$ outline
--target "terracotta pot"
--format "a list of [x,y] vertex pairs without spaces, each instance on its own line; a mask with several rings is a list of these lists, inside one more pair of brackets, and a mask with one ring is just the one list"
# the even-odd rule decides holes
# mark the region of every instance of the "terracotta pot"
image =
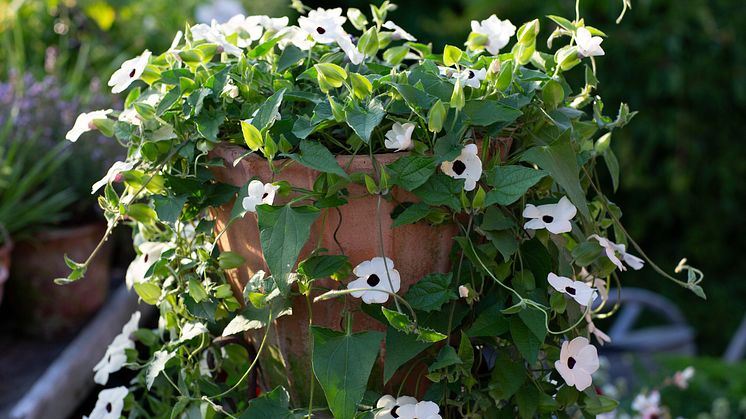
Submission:
[[12,305],[24,333],[50,339],[76,331],[103,305],[108,292],[110,277],[110,263],[111,249],[109,245],[104,246],[88,268],[85,278],[73,284],[61,286],[52,282],[55,278],[64,277],[70,272],[64,261],[64,254],[76,261],[84,260],[94,249],[105,232],[105,226],[102,222],[78,227],[53,229],[37,234],[30,240],[18,243],[13,255],[13,266],[7,303]]
[[11,264],[11,254],[13,247],[13,242],[7,237],[4,244],[0,249],[0,304],[2,303],[5,283],[9,277],[9,271]]
[[[393,228],[390,214],[399,202],[419,202],[415,195],[394,187],[392,201],[382,200],[380,214],[385,255],[392,259],[401,277],[400,295],[405,294],[408,288],[427,274],[450,271],[449,253],[452,247],[452,239],[459,231],[454,224],[435,226],[422,222]],[[317,238],[321,237],[321,246],[336,254],[341,253],[347,255],[353,267],[363,261],[380,255],[377,220],[378,197],[369,195],[363,185],[349,184],[349,202],[337,209],[325,210],[311,229],[311,238],[301,252],[300,261],[315,248]],[[242,159],[235,168],[232,163],[245,153],[245,149],[221,143],[213,152],[213,156],[222,158],[226,163],[224,167],[214,169],[214,174],[220,182],[243,187],[253,176],[265,182],[285,180],[294,186],[311,189],[319,172],[293,162],[274,176],[266,160],[254,154]],[[289,383],[298,400],[307,400],[308,392],[306,388],[310,362],[307,306],[303,297],[293,300],[293,314],[279,319],[275,327],[276,335],[272,342],[279,347],[291,376],[302,378],[295,383]],[[242,219],[236,220],[218,241],[220,250],[240,253],[247,261],[243,268],[226,271],[237,298],[242,301],[243,287],[257,270],[269,271],[262,255],[256,215],[248,214]],[[340,330],[341,314],[346,305],[344,299],[340,298],[313,304],[313,324]],[[368,156],[343,156],[337,156],[337,161],[351,173],[358,172],[373,174],[372,161]],[[384,325],[362,313],[355,313],[354,331],[371,330],[386,331]],[[232,203],[215,211],[216,230],[221,231],[230,220]],[[375,159],[378,164],[388,164],[400,158],[402,154],[376,154]],[[510,146],[510,141],[493,141],[498,144],[492,152],[498,152],[504,158]],[[345,287],[330,279],[316,281],[317,286],[335,289]],[[360,307],[360,300],[347,297],[347,308],[354,311]],[[278,166],[288,161],[273,163]]]

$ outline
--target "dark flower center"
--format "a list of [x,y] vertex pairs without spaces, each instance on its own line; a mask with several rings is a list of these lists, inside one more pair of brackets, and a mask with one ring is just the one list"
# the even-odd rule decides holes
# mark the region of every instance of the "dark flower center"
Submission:
[[149,254],[146,253],[144,256],[144,260],[143,258],[144,262],[146,262],[147,263],[149,259]]
[[107,403],[105,407],[106,411],[110,413],[112,412],[113,408],[112,404],[111,403]]
[[542,221],[545,223],[549,223],[553,222],[554,218],[554,217],[549,215],[545,215],[542,217]]
[[316,29],[318,33],[323,35],[326,31],[323,27],[319,26],[320,27],[316,27],[318,28]]
[[390,412],[390,415],[395,418],[398,418],[399,416],[397,412],[397,411],[399,407],[397,404]]
[[135,69],[132,69],[130,73],[129,72],[129,77],[132,78],[134,77],[135,73]]
[[468,74],[468,78],[471,79],[475,77],[475,73],[474,72],[470,70]]
[[452,167],[453,171],[458,175],[460,175],[466,170],[466,166],[462,161],[458,160],[457,160],[453,163]]
[[576,365],[576,361],[573,357],[569,357],[567,363],[569,369],[574,369],[572,368]]
[[260,199],[264,200],[268,195],[268,194],[266,191],[262,196],[262,198]]
[[575,288],[569,286],[565,288],[565,291],[569,294],[574,296],[576,293],[576,292]]
[[367,279],[367,284],[372,287],[374,287],[380,283],[380,278],[375,274],[371,274]]

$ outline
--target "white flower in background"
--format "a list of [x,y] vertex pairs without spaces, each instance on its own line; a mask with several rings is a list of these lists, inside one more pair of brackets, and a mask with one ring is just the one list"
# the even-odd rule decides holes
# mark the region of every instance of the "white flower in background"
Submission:
[[411,137],[416,125],[408,122],[403,124],[395,122],[390,130],[385,135],[385,141],[384,141],[386,148],[395,150],[396,151],[402,151],[410,149],[412,146],[412,141]]
[[137,109],[132,108],[128,108],[121,112],[117,120],[128,123],[132,125],[138,126],[138,127],[142,125],[142,121],[139,115],[136,110]]
[[73,127],[66,134],[65,138],[72,142],[76,142],[81,135],[86,132],[97,129],[93,122],[100,119],[107,119],[107,115],[113,111],[111,108],[106,110],[99,110],[86,113],[82,113],[77,117]]
[[236,0],[214,0],[208,3],[202,4],[195,9],[195,18],[198,23],[208,23],[214,20],[221,22],[225,22],[233,16],[246,13],[240,1]]
[[615,243],[606,238],[595,235],[588,236],[590,240],[592,238],[598,241],[600,245],[604,248],[606,255],[622,272],[627,270],[622,261],[630,267],[635,270],[640,270],[644,265],[644,260],[637,257],[626,252],[626,245]]
[[547,279],[550,285],[556,290],[571,297],[580,305],[584,307],[593,302],[597,294],[595,289],[588,286],[585,282],[575,281],[570,278],[559,276],[551,272],[548,275]]
[[480,22],[473,20],[471,23],[472,32],[485,36],[487,38],[487,42],[484,47],[491,55],[497,55],[501,49],[507,45],[510,39],[516,33],[516,27],[508,20],[499,20],[494,14],[487,19]]
[[392,40],[401,40],[412,41],[412,42],[416,41],[416,38],[399,26],[392,21],[386,21],[381,27],[394,31],[392,33]]
[[641,415],[643,419],[651,419],[659,417],[662,413],[660,405],[660,394],[656,389],[648,395],[641,393],[636,396],[631,405],[632,409]]
[[606,343],[611,343],[611,338],[605,333],[602,330],[598,329],[592,320],[592,315],[590,311],[585,314],[585,319],[587,323],[588,332],[593,335],[598,342],[602,346]]
[[242,53],[242,50],[229,42],[224,34],[220,24],[219,26],[214,20],[211,25],[203,24],[198,24],[191,27],[190,30],[193,41],[205,41],[205,42],[217,45],[222,48],[223,52],[236,57],[240,57]]
[[288,26],[289,22],[289,17],[272,18],[267,16],[258,16],[260,20],[260,24],[263,26],[266,31],[271,32],[278,32],[284,29]]
[[204,323],[198,322],[188,322],[182,326],[179,341],[184,342],[206,333],[208,333],[208,330]]
[[138,246],[140,253],[131,263],[127,269],[125,281],[127,286],[130,290],[134,284],[143,282],[148,271],[160,258],[162,252],[166,250],[169,245],[167,243],[157,242],[144,242]]
[[229,80],[222,89],[221,94],[222,95],[226,96],[232,99],[234,99],[238,97],[240,93],[239,88],[230,80]]
[[220,30],[226,37],[234,34],[238,34],[237,41],[237,46],[240,48],[246,48],[250,46],[252,42],[260,39],[263,33],[264,29],[260,24],[259,16],[253,16],[245,17],[242,15],[236,15],[229,19],[227,22],[220,25]]
[[458,74],[456,70],[456,69],[449,67],[442,66],[438,66],[439,72],[440,75],[451,78],[456,76]]
[[441,170],[448,176],[458,179],[465,179],[464,190],[469,191],[475,189],[476,183],[480,178],[482,174],[482,163],[478,156],[478,150],[476,144],[467,144],[462,150],[459,156],[454,161],[446,161],[441,164]]
[[139,79],[148,63],[151,54],[150,50],[146,50],[139,56],[128,60],[123,63],[119,69],[114,72],[108,82],[108,86],[112,87],[112,93],[116,94],[121,92],[128,88],[132,82]]
[[683,370],[675,373],[672,380],[674,385],[681,389],[688,389],[689,381],[694,377],[695,370],[691,365]]
[[141,312],[137,311],[131,315],[131,319],[124,325],[120,334],[116,336],[108,347],[102,359],[94,366],[93,371],[95,372],[94,381],[101,385],[105,385],[108,381],[109,374],[119,371],[123,367],[127,360],[126,349],[132,349],[136,346],[129,336],[137,330],[139,321],[141,316]]
[[465,69],[456,75],[461,81],[464,85],[474,88],[479,88],[481,85],[481,81],[486,80],[486,69],[481,69],[477,70],[473,69]]
[[365,57],[365,56],[357,47],[352,41],[349,35],[343,34],[336,39],[336,40],[341,49],[344,51],[351,63],[356,65],[361,63]]
[[118,161],[113,164],[104,177],[92,185],[92,189],[91,194],[96,193],[99,189],[103,187],[108,183],[116,181],[121,172],[132,170],[135,164],[134,162],[126,162]]
[[608,291],[606,281],[591,275],[584,266],[576,276],[577,280],[582,281],[586,283],[591,287],[596,288],[601,298],[602,303],[608,301]]
[[441,419],[441,415],[439,413],[439,406],[435,403],[431,401],[422,401],[415,404],[409,404],[402,406],[398,410],[398,415],[399,419]]
[[469,295],[469,288],[463,285],[460,285],[458,288],[459,296],[462,298],[467,298]]
[[378,401],[375,408],[380,409],[374,414],[374,419],[390,419],[399,418],[400,416],[398,412],[399,408],[405,405],[413,405],[418,402],[415,398],[408,396],[404,396],[396,398],[390,395],[383,395]]
[[89,417],[84,415],[83,419],[120,419],[124,405],[124,400],[129,393],[128,389],[123,386],[102,390],[99,394],[96,404]]
[[571,232],[572,228],[570,221],[576,215],[577,209],[564,195],[557,204],[548,204],[536,206],[531,204],[527,204],[522,214],[524,218],[531,218],[524,226],[524,229],[538,230],[546,228],[550,233],[557,234]]
[[346,17],[342,16],[342,8],[337,8],[326,10],[321,7],[316,10],[311,10],[307,16],[301,16],[298,20],[300,28],[311,36],[316,42],[324,44],[329,44],[337,41],[341,36],[345,34],[344,30],[342,26],[346,21]]
[[583,391],[591,385],[592,381],[591,375],[599,368],[599,360],[596,348],[584,337],[577,337],[570,341],[563,342],[560,353],[560,359],[555,362],[555,367],[567,384],[567,385],[576,387],[578,391]]
[[276,192],[280,187],[269,183],[263,183],[258,180],[252,180],[248,186],[248,195],[243,199],[242,204],[245,211],[250,212],[256,212],[256,206],[262,204],[267,204],[272,205],[275,197]]
[[305,51],[310,49],[315,44],[313,40],[309,38],[309,34],[303,30],[295,26],[290,26],[281,30],[278,34],[283,36],[278,43],[279,46],[282,50],[291,44],[300,49]]
[[354,291],[350,294],[356,298],[362,298],[363,302],[367,304],[376,303],[384,303],[388,300],[389,295],[386,291],[395,293],[399,291],[400,287],[400,274],[394,267],[393,261],[389,258],[375,257],[372,260],[362,262],[353,269],[353,274],[358,278],[348,283],[347,289],[365,289],[367,290]]
[[176,34],[168,50],[169,51],[175,51],[177,47],[181,41],[183,37],[183,33],[180,29]]
[[584,57],[603,56],[605,52],[600,45],[604,39],[598,36],[592,36],[589,30],[584,27],[581,27],[577,29],[575,40],[576,41],[579,54]]

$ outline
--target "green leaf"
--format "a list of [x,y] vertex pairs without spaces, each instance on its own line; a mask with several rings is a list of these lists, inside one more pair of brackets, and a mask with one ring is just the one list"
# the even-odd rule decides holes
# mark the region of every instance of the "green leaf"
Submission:
[[463,363],[457,352],[453,347],[449,345],[445,345],[440,351],[437,356],[435,360],[428,368],[430,372],[449,367],[449,366],[461,364]]
[[544,313],[540,309],[530,307],[518,313],[519,317],[537,339],[543,343],[547,333]]
[[269,52],[282,38],[278,36],[271,39],[258,45],[247,53],[247,57],[253,59],[263,56]]
[[290,395],[283,387],[279,386],[269,392],[264,393],[260,396],[249,401],[246,410],[241,414],[240,419],[266,418],[289,419],[295,417],[289,407]]
[[263,131],[270,127],[280,108],[286,89],[284,88],[276,92],[262,103],[252,120],[252,124],[260,131]]
[[240,314],[231,320],[227,326],[223,329],[222,336],[228,336],[244,332],[248,330],[253,330],[262,328],[265,324],[260,320],[251,319],[247,318]]
[[553,261],[547,250],[539,239],[536,237],[521,244],[521,252],[524,263],[529,269],[535,278],[543,279],[547,278],[548,274],[552,269]]
[[195,124],[196,122],[198,132],[206,139],[212,142],[218,142],[218,137],[219,129],[225,119],[226,114],[223,111],[213,110],[202,112],[195,118]]
[[165,196],[157,195],[153,197],[153,203],[159,220],[166,223],[173,224],[177,221],[188,198],[186,195],[174,196]]
[[380,102],[376,100],[372,100],[365,109],[355,104],[345,107],[345,115],[347,123],[366,144],[369,143],[371,134],[374,128],[380,124],[385,114],[385,112]]
[[541,344],[541,343],[532,332],[518,316],[513,316],[510,320],[510,332],[514,343],[525,360],[531,364],[536,362]]
[[498,122],[509,123],[513,122],[522,115],[521,111],[512,107],[503,104],[496,100],[484,99],[466,101],[462,111],[470,125],[483,126],[491,125]]
[[430,109],[436,101],[437,98],[423,90],[417,88],[413,86],[405,84],[392,84],[403,98],[409,107],[416,111]]
[[419,340],[416,335],[404,333],[389,326],[386,333],[386,348],[384,362],[384,383],[388,382],[399,368],[431,345],[431,342],[424,342]]
[[496,304],[484,310],[476,319],[466,333],[471,337],[487,337],[498,336],[508,331],[509,325],[508,321],[502,313],[500,305]]
[[317,73],[317,80],[322,91],[322,92],[327,93],[333,88],[338,88],[342,86],[347,77],[346,71],[338,65],[331,63],[321,63],[313,65]]
[[452,280],[452,272],[446,274],[438,273],[429,274],[421,279],[409,288],[405,298],[415,310],[419,310],[428,312],[440,309],[447,302],[458,298],[454,290],[450,287]]
[[528,150],[523,153],[522,160],[534,163],[549,173],[552,177],[567,193],[570,199],[584,217],[590,221],[590,212],[586,201],[585,194],[580,184],[579,175],[579,170],[576,155],[568,136],[563,136],[549,146],[537,146]]
[[277,66],[277,72],[281,73],[298,62],[299,61],[307,56],[307,53],[292,45],[287,45],[280,56]]
[[485,204],[487,206],[495,204],[506,206],[515,202],[519,199],[533,186],[546,176],[546,172],[522,166],[514,165],[509,166],[497,166],[487,175],[488,184],[494,188],[487,193]]
[[521,419],[528,419],[533,418],[538,408],[539,402],[539,391],[533,383],[526,383],[516,395],[516,403],[518,406],[519,414]]
[[349,179],[348,174],[343,170],[334,156],[326,146],[317,141],[305,140],[301,140],[299,146],[300,150],[300,154],[289,154],[288,157],[307,167],[323,172],[335,174],[345,179]]
[[369,376],[378,354],[379,349],[383,334],[375,331],[369,331],[352,334],[348,334],[316,326],[312,326],[311,330],[314,350],[313,357],[314,372],[324,392],[329,407],[333,416],[340,419],[351,419],[355,417],[358,403],[362,400],[366,390]]
[[310,230],[311,226],[319,216],[321,210],[308,206],[292,207],[288,205],[277,207],[266,205],[256,206],[260,234],[260,240],[264,257],[274,280],[279,290],[286,296],[289,291],[288,275],[293,269],[302,248],[310,236]]
[[617,408],[619,404],[619,402],[609,397],[601,395],[596,395],[594,392],[593,396],[585,398],[585,403],[583,407],[587,412],[593,415],[601,415],[599,414],[610,412]]
[[147,366],[146,379],[146,385],[148,390],[150,390],[151,386],[158,375],[165,370],[166,363],[175,356],[175,352],[170,352],[163,350],[159,350],[154,353],[153,357],[150,361]]
[[175,87],[165,94],[158,105],[156,109],[156,115],[161,116],[173,106],[181,97],[181,92],[179,87]]
[[408,316],[404,314],[394,310],[390,310],[382,306],[381,310],[389,325],[400,331],[407,333],[413,333],[415,326]]
[[464,179],[455,179],[441,173],[437,173],[432,176],[421,186],[413,191],[424,203],[435,206],[445,205],[455,210],[460,209],[460,202],[457,196],[463,188]]
[[349,260],[347,256],[341,255],[315,255],[299,263],[298,270],[299,273],[310,279],[326,278],[331,276],[348,266],[349,268]]
[[161,292],[161,288],[157,285],[153,283],[149,282],[135,282],[133,286],[134,290],[143,301],[148,304],[152,305],[156,305],[160,298]]
[[411,191],[421,186],[435,173],[436,165],[432,158],[421,156],[406,156],[400,158],[386,167],[394,174],[392,181],[395,184],[400,186],[409,191]]
[[430,206],[424,203],[416,203],[410,205],[396,217],[393,223],[392,227],[396,228],[400,226],[414,223],[419,221],[426,217],[430,212]]
[[372,93],[373,89],[371,82],[364,76],[360,74],[356,73],[351,73],[349,74],[354,95],[359,99],[363,99]]
[[240,267],[246,263],[245,258],[239,254],[235,252],[222,252],[218,258],[218,264],[221,269],[235,269]]
[[252,151],[256,151],[260,149],[263,145],[263,138],[259,130],[251,123],[247,121],[240,121],[241,128],[244,140],[247,145]]
[[459,62],[463,53],[459,48],[451,45],[446,45],[444,49],[443,57],[443,61],[446,66],[451,67]]
[[155,211],[150,207],[146,204],[140,203],[130,204],[127,210],[127,215],[131,218],[140,223],[145,224],[151,224],[157,219],[157,215]]
[[427,116],[428,124],[428,130],[432,132],[436,133],[441,131],[447,114],[447,109],[443,102],[439,100],[433,105],[430,109]]
[[[496,355],[495,366],[492,372],[490,389],[491,388],[490,394],[497,400],[507,400],[519,390],[527,378],[524,364],[513,359],[509,356],[507,351],[502,351],[498,350]],[[493,388],[493,382],[495,385]]]
[[601,253],[602,249],[598,242],[594,240],[593,241],[589,240],[579,244],[572,249],[572,254],[574,261],[574,263],[581,267],[584,267],[589,265],[595,261]]
[[200,282],[193,278],[188,281],[188,289],[189,295],[193,298],[195,302],[199,303],[208,299],[209,298],[204,288]]
[[482,230],[493,231],[507,230],[512,228],[516,225],[514,221],[503,213],[497,206],[490,206],[485,210],[485,214],[481,226],[480,226]]

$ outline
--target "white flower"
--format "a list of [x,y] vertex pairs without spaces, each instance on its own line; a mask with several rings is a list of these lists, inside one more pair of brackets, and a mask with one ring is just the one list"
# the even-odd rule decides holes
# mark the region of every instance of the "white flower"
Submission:
[[469,295],[469,289],[465,286],[464,285],[460,285],[458,288],[459,296],[462,298],[467,298]]
[[374,419],[392,419],[400,417],[398,410],[405,405],[413,405],[418,402],[415,398],[408,396],[402,396],[395,399],[392,395],[383,395],[378,401],[375,408],[380,409],[374,414]]
[[398,415],[399,419],[441,419],[441,415],[439,413],[439,407],[436,403],[429,401],[422,401],[415,404],[409,404],[402,406],[398,410]]
[[344,34],[344,30],[342,26],[346,21],[346,17],[342,17],[342,8],[337,8],[326,10],[321,7],[316,10],[311,10],[307,16],[301,16],[298,20],[300,28],[312,37],[317,43],[327,44],[336,42],[340,36]]
[[220,25],[219,27],[222,33],[226,36],[237,34],[237,45],[241,48],[246,48],[250,46],[253,41],[259,40],[262,36],[264,29],[261,16],[253,16],[245,17],[240,14],[232,17],[225,23]]
[[487,19],[480,22],[475,21],[471,21],[471,26],[472,32],[485,36],[488,42],[484,46],[491,55],[497,55],[501,49],[507,45],[511,37],[515,34],[516,28],[509,20],[499,20],[494,14]]
[[219,26],[214,20],[211,25],[203,24],[198,24],[191,27],[190,30],[193,41],[205,41],[205,42],[217,45],[222,48],[223,51],[228,54],[236,57],[240,57],[242,53],[242,50],[229,42],[224,34],[220,24]]
[[693,367],[689,366],[683,370],[675,373],[673,377],[673,384],[681,389],[688,389],[689,381],[693,378],[695,371]]
[[562,345],[559,360],[555,362],[555,367],[567,384],[567,385],[576,387],[578,391],[583,391],[591,385],[592,381],[591,375],[599,368],[599,361],[596,348],[584,337],[577,337],[570,341],[565,341]]
[[365,289],[367,290],[354,291],[350,294],[356,298],[362,298],[363,302],[367,304],[376,303],[384,303],[388,300],[389,294],[385,291],[397,293],[400,288],[400,274],[394,267],[393,261],[389,258],[375,257],[372,260],[362,262],[355,267],[353,272],[357,279],[347,284],[348,289]]
[[361,63],[365,56],[357,47],[352,41],[349,35],[343,34],[336,39],[336,40],[341,49],[344,51],[351,63],[356,65]]
[[127,287],[131,289],[134,284],[143,282],[148,271],[160,258],[162,252],[168,247],[168,243],[156,242],[144,242],[138,246],[140,253],[131,263],[128,268],[126,274],[126,281]]
[[476,144],[467,144],[462,150],[459,156],[454,161],[446,161],[441,164],[441,170],[448,176],[458,179],[465,179],[464,190],[469,191],[475,189],[476,183],[480,178],[482,174],[482,163],[477,154],[478,150]]
[[248,186],[248,195],[243,199],[242,204],[245,211],[250,212],[256,212],[256,206],[262,204],[267,204],[272,205],[275,197],[276,192],[280,187],[269,183],[265,184],[258,180],[252,180]]
[[632,409],[640,414],[645,419],[651,419],[657,417],[662,414],[660,406],[660,394],[656,389],[648,395],[641,393],[636,396],[631,405]]
[[118,118],[119,121],[126,122],[132,125],[138,126],[138,127],[142,125],[142,122],[135,108],[129,108],[124,110],[120,114]]
[[597,294],[594,288],[589,287],[586,283],[579,281],[575,281],[570,278],[559,276],[551,272],[548,275],[547,279],[550,285],[556,290],[571,297],[580,305],[585,307],[594,300]]
[[392,37],[393,40],[399,40],[403,39],[407,41],[412,41],[412,42],[416,41],[416,38],[397,25],[391,21],[387,21],[381,26],[387,29],[393,30]]
[[463,85],[468,86],[474,88],[479,88],[482,81],[486,79],[486,69],[481,69],[477,70],[473,69],[465,69],[456,75],[461,81]]
[[123,386],[102,390],[99,394],[96,404],[89,417],[84,415],[84,419],[118,419],[121,417],[125,399],[129,393],[127,388]]
[[635,270],[640,270],[644,265],[644,260],[637,257],[626,252],[626,245],[615,243],[606,238],[594,234],[588,237],[598,241],[601,246],[605,249],[606,256],[622,271],[627,271],[622,261]]
[[402,151],[410,149],[412,146],[412,141],[411,137],[416,125],[410,122],[402,124],[398,122],[395,122],[390,130],[385,135],[386,139],[384,141],[386,148],[395,150],[396,151]]
[[194,338],[205,333],[208,333],[208,330],[204,323],[198,322],[188,322],[181,327],[181,332],[179,341],[184,342]]
[[577,210],[567,197],[563,196],[557,204],[548,204],[536,206],[531,204],[527,204],[523,212],[523,217],[532,219],[524,224],[525,229],[537,230],[546,228],[550,233],[557,234],[571,232],[572,228],[570,221],[576,214]]
[[456,76],[458,74],[456,70],[456,69],[449,67],[442,66],[438,66],[439,72],[440,75],[451,78]]
[[119,69],[114,72],[108,82],[108,86],[112,87],[112,93],[116,94],[125,90],[134,81],[139,79],[148,63],[151,54],[150,50],[146,50],[139,56],[128,60],[123,63]]
[[600,45],[604,39],[598,36],[592,36],[589,30],[584,27],[578,27],[575,39],[576,41],[579,54],[584,57],[601,56],[605,54],[605,52]]
[[108,382],[108,378],[110,374],[120,370],[127,361],[126,349],[132,349],[136,346],[129,336],[137,330],[141,314],[138,310],[131,317],[129,321],[124,325],[120,334],[116,336],[108,347],[102,359],[94,366],[93,371],[95,372],[94,381],[100,385],[104,385]]
[[260,20],[260,24],[263,26],[266,31],[273,32],[278,32],[282,30],[288,26],[289,21],[289,17],[272,18],[265,16],[258,16]]
[[108,183],[116,181],[121,172],[132,170],[135,164],[134,162],[126,162],[118,161],[113,164],[104,177],[92,185],[92,189],[91,194],[96,193],[99,189],[103,187]]
[[75,143],[83,133],[96,129],[96,127],[93,123],[93,121],[101,119],[107,119],[107,115],[111,113],[113,109],[108,109],[106,110],[99,110],[86,113],[81,113],[76,119],[73,128],[68,131],[65,137],[68,140]]
[[593,335],[598,342],[602,346],[606,343],[611,343],[611,338],[605,333],[602,330],[598,329],[592,320],[592,315],[590,311],[585,314],[585,319],[587,323],[588,332]]
[[240,93],[239,89],[235,84],[230,81],[226,83],[221,92],[221,94],[226,96],[232,99],[234,99],[238,97]]
[[281,30],[278,35],[283,35],[278,44],[281,49],[284,49],[287,45],[291,44],[300,49],[305,51],[310,49],[315,44],[313,40],[309,39],[309,34],[296,26],[290,26]]

